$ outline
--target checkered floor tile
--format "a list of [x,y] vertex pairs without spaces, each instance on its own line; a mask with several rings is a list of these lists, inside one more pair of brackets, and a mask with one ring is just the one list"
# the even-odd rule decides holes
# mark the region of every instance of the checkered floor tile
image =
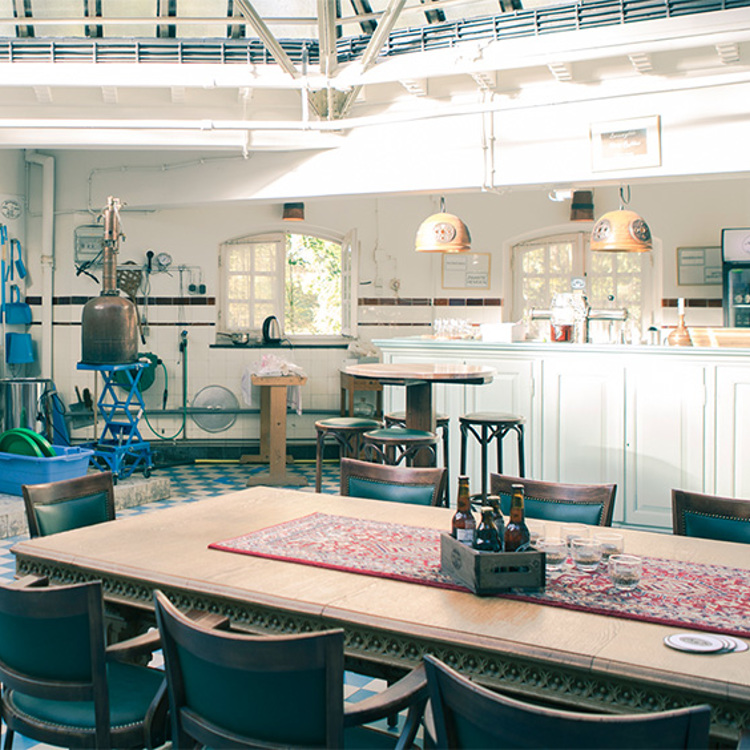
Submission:
[[[117,511],[119,517],[136,515],[185,502],[189,502],[246,488],[248,474],[264,470],[265,466],[251,466],[232,463],[207,462],[171,467],[160,467],[154,470],[153,475],[169,477],[172,495],[167,499]],[[382,690],[385,686],[385,681],[347,672],[345,676],[345,700],[352,703],[360,701]],[[15,561],[10,549],[15,543],[27,537],[20,536],[0,540],[0,582],[12,582],[15,569]],[[339,471],[337,462],[326,462],[323,467],[322,492],[336,494],[339,490]],[[292,468],[307,479],[308,486],[294,489],[313,492],[315,483],[315,462],[296,462]],[[16,734],[13,744],[13,750],[45,750],[51,746],[32,741]],[[376,726],[385,729],[385,722],[379,722]]]

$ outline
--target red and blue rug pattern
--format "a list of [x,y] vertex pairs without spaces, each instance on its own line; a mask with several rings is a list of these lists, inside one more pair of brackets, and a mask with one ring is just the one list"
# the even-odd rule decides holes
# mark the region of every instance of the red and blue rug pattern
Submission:
[[[746,637],[750,637],[750,571],[726,566],[644,557],[642,578],[639,587],[629,592],[616,591],[602,566],[597,573],[578,573],[569,564],[560,574],[548,574],[545,589],[514,591],[499,596],[594,613]],[[440,571],[440,532],[432,529],[318,513],[310,515],[210,545],[214,549],[458,590],[467,591]]]

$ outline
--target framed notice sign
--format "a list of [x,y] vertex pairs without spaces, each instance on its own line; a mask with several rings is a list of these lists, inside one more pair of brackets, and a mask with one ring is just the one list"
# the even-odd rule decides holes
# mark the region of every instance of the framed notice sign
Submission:
[[442,260],[442,288],[450,289],[490,288],[490,253],[466,253],[458,254],[444,253]]
[[679,247],[677,251],[677,279],[679,285],[720,285],[722,281],[722,260],[720,247]]
[[591,124],[592,170],[598,171],[661,166],[660,141],[660,116],[651,116],[608,122]]

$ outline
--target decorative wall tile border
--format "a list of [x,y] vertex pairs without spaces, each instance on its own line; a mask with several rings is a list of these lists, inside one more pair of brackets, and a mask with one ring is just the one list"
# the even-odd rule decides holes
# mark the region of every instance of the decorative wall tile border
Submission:
[[[685,303],[686,307],[703,308],[723,308],[723,300],[720,298],[685,298]],[[663,308],[675,308],[678,306],[678,302],[677,298],[663,298],[661,304]]]
[[[148,297],[147,305],[152,306],[216,306],[216,298],[212,297],[196,296],[185,296],[183,297]],[[59,306],[66,305],[84,305],[90,300],[96,298],[91,296],[58,296],[53,298],[53,305]],[[25,301],[31,306],[42,306],[42,296],[28,296]],[[136,301],[138,305],[146,304],[146,297],[137,297]]]
[[501,298],[390,298],[359,298],[358,303],[359,306],[417,306],[436,307],[440,306],[493,307],[499,307],[503,304]]

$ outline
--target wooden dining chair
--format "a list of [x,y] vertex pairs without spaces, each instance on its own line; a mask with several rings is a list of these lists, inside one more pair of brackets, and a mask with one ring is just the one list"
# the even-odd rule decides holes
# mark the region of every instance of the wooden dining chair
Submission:
[[500,496],[502,513],[509,514],[513,484],[523,484],[525,492],[525,512],[527,517],[571,523],[580,523],[604,526],[611,526],[616,492],[616,484],[593,485],[556,483],[496,474],[490,474],[490,491],[492,495]]
[[89,474],[82,477],[34,485],[21,485],[30,536],[37,537],[95,524],[115,519],[115,504],[113,476],[110,471]]
[[445,467],[414,467],[377,464],[344,457],[341,462],[341,476],[340,495],[434,506],[443,504],[445,495],[446,471]]
[[722,497],[676,489],[672,489],[673,534],[677,535],[704,538],[731,542],[750,543],[750,500]]
[[[70,748],[110,748],[155,747],[166,742],[166,691],[163,671],[122,661],[128,654],[124,643],[105,649],[102,583],[96,582],[44,588],[19,588],[14,585],[0,587],[0,679],[2,683],[1,716],[6,725],[5,750],[11,750],[15,732],[37,742]],[[158,647],[158,638],[139,638],[147,653]]]
[[[358,703],[344,705],[344,630],[273,636],[258,636],[241,633],[210,630],[192,622],[172,605],[162,592],[156,590],[154,597],[158,625],[162,640],[169,698],[173,748],[193,747],[197,743],[211,747],[316,747],[339,748],[351,745],[359,747],[409,747],[413,744],[427,698],[424,670],[421,666],[387,689]],[[407,710],[407,718],[400,737],[362,726],[400,710]]]
[[539,706],[498,694],[478,685],[430,655],[424,657],[429,691],[435,746],[440,749],[483,748],[523,750],[530,748],[592,750],[622,750],[698,748],[708,748],[710,720],[710,707],[706,705],[650,713],[609,715],[582,713]]

